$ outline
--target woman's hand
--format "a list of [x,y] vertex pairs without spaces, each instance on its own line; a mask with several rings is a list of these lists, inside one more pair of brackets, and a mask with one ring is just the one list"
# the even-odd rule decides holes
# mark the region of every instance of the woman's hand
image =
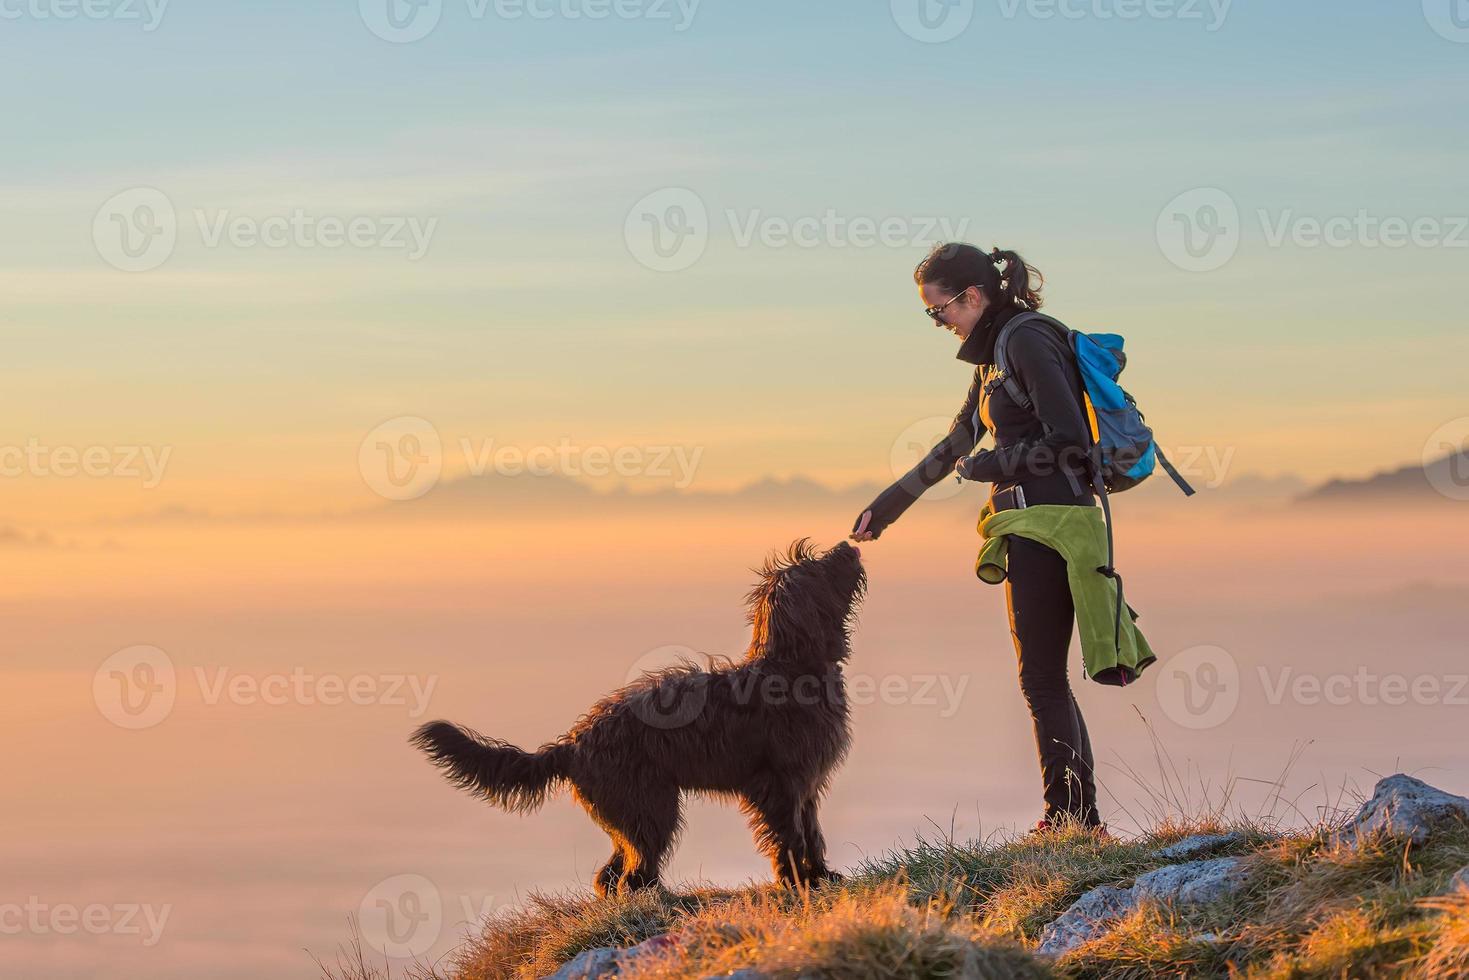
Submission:
[[849,536],[853,541],[862,542],[875,540],[876,535],[868,530],[873,515],[870,509],[862,513],[856,524],[853,531]]
[[983,450],[971,456],[964,456],[957,460],[954,467],[954,472],[961,481],[980,481],[979,477],[975,475],[975,469],[981,462],[984,455],[993,451],[991,450]]

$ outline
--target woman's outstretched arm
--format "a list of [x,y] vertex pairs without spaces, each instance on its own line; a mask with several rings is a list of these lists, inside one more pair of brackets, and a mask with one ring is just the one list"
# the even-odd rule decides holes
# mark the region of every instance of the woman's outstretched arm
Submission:
[[906,474],[876,497],[855,523],[852,536],[859,540],[875,540],[884,529],[899,518],[915,500],[931,487],[953,472],[955,464],[973,449],[986,430],[976,415],[982,384],[982,369],[977,369],[963,405],[955,417],[948,433],[925,457]]

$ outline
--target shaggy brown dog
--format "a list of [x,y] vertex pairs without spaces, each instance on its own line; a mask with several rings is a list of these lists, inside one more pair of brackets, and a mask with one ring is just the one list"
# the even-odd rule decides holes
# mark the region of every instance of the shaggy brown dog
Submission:
[[702,668],[690,663],[649,674],[597,702],[564,736],[532,753],[442,721],[428,723],[411,739],[457,785],[506,810],[525,813],[540,807],[553,785],[569,782],[578,801],[613,840],[613,855],[594,880],[599,894],[657,885],[662,864],[681,828],[681,792],[736,799],[750,820],[758,848],[769,857],[781,882],[807,882],[838,877],[827,865],[817,806],[832,774],[846,754],[850,740],[842,664],[850,654],[850,627],[867,584],[858,549],[844,542],[820,556],[804,538],[760,568],[761,582],[746,596],[754,638],[738,664],[725,658]]

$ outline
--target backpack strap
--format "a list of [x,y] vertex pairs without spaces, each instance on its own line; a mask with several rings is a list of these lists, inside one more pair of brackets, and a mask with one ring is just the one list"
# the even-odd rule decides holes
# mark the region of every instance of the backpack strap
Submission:
[[[1001,330],[996,340],[995,351],[995,374],[1001,378],[1002,385],[1014,401],[1028,413],[1034,414],[1033,401],[1010,369],[1006,352],[1010,338],[1021,326],[1037,323],[1059,331],[1062,337],[1066,339],[1069,347],[1070,329],[1058,320],[1035,311],[1024,311],[1013,316]],[[1077,495],[1082,494],[1082,488],[1076,476],[1068,469],[1063,472],[1071,489]]]
[[1033,322],[1047,324],[1061,332],[1063,336],[1069,336],[1070,329],[1056,319],[1034,311],[1024,311],[1013,316],[1001,330],[996,340],[995,351],[995,364],[997,371],[1003,379],[1003,385],[1014,401],[1028,412],[1034,411],[1032,401],[1010,369],[1006,352],[1010,338],[1020,326]]
[[1193,496],[1196,491],[1183,477],[1169,460],[1165,456],[1161,447],[1154,442],[1157,459],[1164,469],[1186,496]]

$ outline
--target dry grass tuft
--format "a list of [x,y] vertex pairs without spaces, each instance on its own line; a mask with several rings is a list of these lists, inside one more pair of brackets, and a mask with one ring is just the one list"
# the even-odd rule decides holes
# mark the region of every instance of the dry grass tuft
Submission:
[[991,931],[950,907],[936,902],[921,906],[911,903],[900,882],[855,891],[830,889],[804,895],[794,903],[765,891],[687,916],[677,923],[678,942],[660,953],[640,958],[621,974],[629,980],[671,980],[675,978],[716,976],[748,968],[777,979],[816,975],[833,980],[865,980],[876,977],[915,980],[937,977],[962,977],[971,980],[1042,978],[1049,973],[1017,940]]

